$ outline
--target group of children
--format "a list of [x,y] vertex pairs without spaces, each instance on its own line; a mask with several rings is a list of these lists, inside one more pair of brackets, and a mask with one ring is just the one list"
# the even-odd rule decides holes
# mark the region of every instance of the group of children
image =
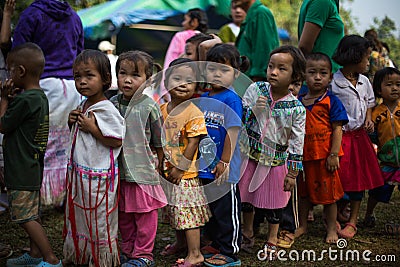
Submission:
[[[367,69],[371,46],[368,40],[356,35],[349,35],[341,40],[333,59],[344,67],[333,75],[330,57],[320,53],[305,56],[294,46],[281,46],[271,52],[267,70],[267,82],[252,83],[240,99],[233,84],[249,65],[247,58],[241,57],[234,45],[217,44],[208,49],[202,64],[187,58],[179,58],[171,62],[162,79],[152,74],[162,68],[146,52],[129,50],[119,56],[116,66],[117,81],[120,94],[108,100],[103,93],[111,85],[111,68],[107,56],[98,51],[85,50],[75,59],[73,69],[76,88],[84,98],[81,104],[68,115],[68,124],[71,130],[64,232],[63,264],[88,264],[92,266],[155,266],[153,251],[158,221],[158,210],[163,207],[176,234],[175,242],[165,247],[161,254],[171,256],[187,250],[187,258],[177,260],[174,266],[241,266],[238,251],[254,246],[254,210],[258,211],[268,221],[268,234],[262,252],[271,259],[276,258],[277,246],[288,247],[294,242],[278,232],[286,217],[293,218],[293,213],[285,214],[297,183],[300,200],[300,224],[295,233],[297,238],[307,232],[307,213],[312,205],[323,204],[327,232],[325,242],[334,244],[339,237],[352,238],[356,233],[360,204],[365,190],[370,190],[366,218],[370,218],[377,203],[389,201],[395,183],[400,182],[398,142],[400,83],[400,71],[391,67],[375,73],[374,91],[384,102],[376,107],[374,93],[368,78],[362,75]],[[20,223],[31,239],[30,253],[7,261],[7,266],[35,265],[40,266],[63,266],[52,251],[39,220],[39,194],[48,126],[48,104],[38,84],[43,64],[43,55],[36,45],[28,43],[12,50],[6,60],[11,79],[3,86],[0,107],[0,129],[4,134],[5,176],[13,221]],[[336,204],[345,194],[351,200],[351,216],[344,228],[336,222],[337,210]],[[159,106],[145,91],[158,86],[161,79],[172,100]],[[29,181],[19,171],[31,165],[35,166]],[[371,134],[377,142],[380,167],[374,149],[367,133]],[[296,92],[302,81],[306,82],[307,92]],[[194,98],[194,93],[203,91],[208,88],[199,98]],[[201,247],[202,237],[211,241]],[[11,91],[14,87],[22,89],[22,93]],[[243,232],[240,218],[243,210]],[[118,245],[118,232],[122,239]]]

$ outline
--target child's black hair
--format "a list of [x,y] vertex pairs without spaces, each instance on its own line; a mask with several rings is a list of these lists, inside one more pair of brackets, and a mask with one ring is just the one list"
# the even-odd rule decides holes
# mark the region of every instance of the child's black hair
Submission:
[[250,63],[247,57],[245,56],[240,56],[239,52],[236,47],[230,44],[217,44],[214,46],[207,52],[206,57],[206,61],[209,61],[224,64],[229,63],[233,68],[242,71],[240,72],[244,72],[249,68],[250,64]]
[[199,8],[192,8],[194,9],[189,9],[186,14],[187,15],[189,16],[191,21],[194,19],[197,19],[199,26],[194,30],[197,30],[203,33],[206,33],[208,29],[208,19],[207,15],[205,11]]
[[270,54],[270,59],[274,54],[281,53],[287,53],[291,55],[293,59],[292,68],[293,72],[292,73],[292,82],[297,81],[303,81],[305,78],[306,60],[302,52],[297,48],[293,46],[288,45],[284,45],[277,48],[273,50]]
[[111,66],[110,61],[106,55],[102,52],[97,50],[87,49],[81,52],[75,59],[73,65],[74,69],[77,65],[82,63],[87,64],[91,61],[95,66],[97,70],[100,74],[102,80],[104,84],[103,87],[103,91],[106,91],[111,85]]
[[315,53],[308,54],[306,57],[306,61],[324,61],[328,63],[329,64],[329,68],[332,73],[332,64],[331,60],[329,56],[321,52],[313,52]]
[[361,62],[363,58],[367,53],[369,48],[372,48],[373,46],[372,42],[365,38],[358,35],[346,35],[341,39],[335,52],[332,58],[335,62],[342,66],[357,64]]
[[196,58],[199,59],[199,45],[204,41],[210,40],[214,38],[213,37],[209,35],[202,33],[198,33],[186,40],[186,44],[188,43],[192,43],[196,48]]
[[192,82],[197,82],[199,78],[198,77],[198,72],[199,74],[197,63],[194,61],[190,59],[186,58],[177,58],[170,63],[168,68],[165,70],[165,74],[164,83],[165,87],[168,88],[168,82],[169,78],[174,70],[179,67],[184,66],[186,66],[192,69],[195,75],[195,78],[196,80]]
[[139,62],[143,64],[144,64],[144,70],[146,77],[146,79],[148,79],[153,75],[153,71],[155,67],[157,72],[161,70],[162,69],[160,65],[158,63],[154,63],[153,57],[147,53],[143,51],[135,50],[131,51],[129,51],[121,53],[118,57],[118,59],[116,63],[116,73],[118,74],[120,67],[122,61],[125,60],[129,61],[133,63],[135,67],[135,70],[138,70],[138,66]]
[[375,95],[380,97],[381,95],[382,88],[381,86],[386,77],[390,75],[396,74],[400,76],[400,70],[397,69],[392,67],[385,67],[375,73],[373,83],[373,87]]
[[42,50],[37,44],[30,42],[26,42],[11,49],[11,50],[8,54],[8,58],[12,60],[16,65],[22,65],[26,68],[26,72],[33,77],[37,78],[39,80],[43,72],[45,64],[45,58]]

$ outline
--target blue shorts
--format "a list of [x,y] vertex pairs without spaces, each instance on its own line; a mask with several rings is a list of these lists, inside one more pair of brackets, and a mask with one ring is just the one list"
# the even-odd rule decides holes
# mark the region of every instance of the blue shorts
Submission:
[[395,185],[385,184],[384,185],[373,189],[369,190],[368,195],[373,198],[379,202],[387,203],[389,202],[395,187]]
[[362,200],[364,195],[364,191],[355,192],[351,191],[353,192],[345,192],[343,198],[341,198],[345,200],[356,201],[360,201]]

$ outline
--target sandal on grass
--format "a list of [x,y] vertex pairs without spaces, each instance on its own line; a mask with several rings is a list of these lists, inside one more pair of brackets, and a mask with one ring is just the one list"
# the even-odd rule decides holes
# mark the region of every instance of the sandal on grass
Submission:
[[236,260],[228,256],[221,254],[216,254],[211,257],[207,259],[205,259],[204,264],[205,265],[211,267],[224,267],[241,266],[241,261],[238,259]]
[[278,247],[283,248],[289,249],[293,245],[295,237],[296,236],[292,233],[286,230],[282,230],[279,234],[277,244]]
[[209,245],[205,246],[203,246],[200,250],[203,255],[204,258],[206,259],[211,257],[216,254],[219,254],[220,252],[219,250]]
[[32,257],[27,253],[25,253],[19,257],[15,258],[8,259],[6,265],[6,266],[10,267],[19,266],[35,266],[39,264],[43,261],[43,258],[36,258]]
[[164,256],[175,255],[181,253],[183,253],[187,251],[187,248],[185,247],[181,247],[179,248],[175,245],[177,244],[168,244],[163,250],[160,254],[160,255]]
[[[357,228],[355,224],[349,222],[345,224],[345,228],[344,228],[338,232],[338,235],[343,238],[348,239],[350,239],[354,237],[354,236],[357,232]],[[353,230],[352,232],[350,229],[351,227]]]
[[386,223],[385,226],[385,232],[390,235],[394,236],[396,235],[400,235],[400,224],[392,222],[388,223]]
[[62,261],[61,260],[56,264],[51,264],[47,262],[43,261],[34,267],[63,267]]
[[186,259],[178,259],[173,267],[198,267],[202,266],[202,263],[199,263],[193,264],[187,261],[184,260]]
[[120,266],[122,267],[153,267],[155,266],[155,262],[152,260],[145,258],[134,258],[136,259],[131,259],[125,263]]
[[254,235],[251,237],[247,237],[246,235],[242,234],[242,238],[241,249],[244,251],[248,253],[253,253],[253,252],[252,248],[254,247],[255,239]]
[[12,250],[10,245],[7,245],[0,243],[0,259],[4,259],[9,257],[13,254],[13,250]]
[[257,254],[258,259],[273,261],[277,259],[277,255],[278,249],[276,245],[270,242],[266,242],[264,246]]

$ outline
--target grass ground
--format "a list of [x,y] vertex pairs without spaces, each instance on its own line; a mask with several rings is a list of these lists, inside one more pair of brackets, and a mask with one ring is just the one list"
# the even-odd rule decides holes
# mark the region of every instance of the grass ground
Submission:
[[[400,192],[396,190],[389,204],[378,204],[375,214],[377,218],[377,225],[371,229],[364,229],[360,226],[358,233],[354,239],[348,241],[347,247],[340,249],[335,245],[330,246],[324,243],[324,227],[321,220],[322,214],[322,209],[320,206],[315,208],[315,221],[309,225],[309,231],[307,235],[296,240],[290,251],[287,249],[284,258],[288,261],[277,261],[272,263],[258,260],[256,254],[257,248],[261,248],[263,241],[266,237],[265,227],[263,227],[256,243],[256,248],[254,254],[249,254],[242,252],[239,255],[242,261],[242,266],[356,266],[400,266],[400,236],[391,236],[385,233],[384,228],[384,224],[389,221],[400,223]],[[9,215],[7,212],[0,215],[0,242],[11,244],[14,251],[14,256],[21,255],[29,244],[26,234],[16,225],[9,221]],[[63,224],[63,214],[52,209],[48,208],[43,211],[43,222],[51,243],[57,255],[62,257],[62,247],[63,241],[61,236]],[[174,233],[168,225],[159,224],[158,233],[154,251],[156,262],[156,266],[171,266],[177,258],[176,256],[164,257],[158,256],[163,247],[174,241]],[[303,252],[305,256],[305,260],[293,261],[289,258],[290,254],[292,258],[299,254],[301,260],[302,251],[307,250],[315,250],[317,260],[323,250],[331,249],[331,258],[337,256],[337,260],[330,260],[328,252],[324,254],[324,259],[320,261],[308,261],[308,254]],[[349,260],[354,250],[359,252],[360,260],[346,261],[346,253]],[[365,202],[364,200],[361,208],[360,219],[364,215],[365,209]],[[376,256],[387,260],[391,257],[391,262],[387,261],[375,261]],[[370,261],[363,261],[362,256],[363,251],[370,259]],[[0,260],[0,266],[5,266],[5,260]],[[371,251],[370,256],[366,251]],[[339,259],[342,254],[342,260]],[[179,255],[183,257],[186,255]]]

